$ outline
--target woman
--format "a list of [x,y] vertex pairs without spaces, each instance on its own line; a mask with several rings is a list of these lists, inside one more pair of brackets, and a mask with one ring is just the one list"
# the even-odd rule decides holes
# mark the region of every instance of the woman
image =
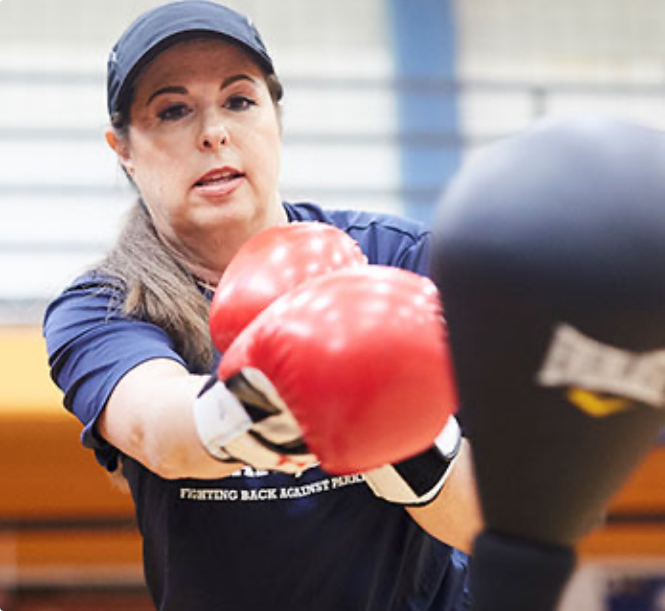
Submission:
[[108,99],[111,122],[106,138],[140,196],[117,243],[102,264],[73,283],[47,309],[44,325],[53,377],[65,393],[64,404],[84,423],[83,442],[110,472],[120,467],[131,488],[143,541],[146,580],[159,610],[261,609],[378,610],[426,609],[448,611],[468,608],[467,556],[447,544],[468,550],[480,524],[466,441],[442,490],[426,507],[406,507],[377,498],[360,477],[333,478],[315,466],[298,475],[262,471],[218,460],[205,450],[197,433],[192,408],[215,361],[207,323],[210,295],[236,251],[252,236],[268,227],[299,221],[318,221],[335,225],[355,237],[371,262],[426,273],[429,236],[416,223],[392,217],[349,211],[325,211],[313,204],[287,204],[279,200],[281,86],[258,33],[245,17],[211,2],[187,1],[162,6],[145,13],[124,33],[109,56]]

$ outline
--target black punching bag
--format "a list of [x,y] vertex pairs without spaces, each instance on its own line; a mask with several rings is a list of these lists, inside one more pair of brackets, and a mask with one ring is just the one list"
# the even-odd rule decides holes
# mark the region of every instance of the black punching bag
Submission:
[[665,417],[665,136],[656,130],[606,118],[584,117],[549,121],[489,147],[470,159],[452,184],[436,213],[433,275],[442,293],[459,388],[462,415],[472,439],[480,498],[487,527],[476,540],[472,572],[474,611],[549,611],[555,609],[575,564],[574,544],[599,521],[611,497],[652,446]]

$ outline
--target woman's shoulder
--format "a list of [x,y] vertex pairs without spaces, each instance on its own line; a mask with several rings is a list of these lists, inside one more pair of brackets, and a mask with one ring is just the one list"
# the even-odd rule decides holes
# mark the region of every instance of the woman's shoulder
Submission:
[[420,239],[429,232],[423,223],[417,220],[393,214],[383,212],[353,209],[333,209],[325,208],[316,204],[307,202],[285,203],[284,205],[291,221],[314,221],[330,223],[348,232],[359,232],[379,229],[387,231],[400,233],[414,240]]
[[103,305],[106,309],[116,302],[121,303],[124,293],[124,286],[120,280],[95,269],[91,269],[79,275],[66,286],[47,306],[45,313],[46,319],[56,311],[66,310],[71,308],[82,309],[90,308],[94,309]]
[[419,273],[427,273],[428,250],[431,236],[430,232],[424,224],[416,220],[387,213],[349,209],[327,209],[312,203],[284,204],[291,222],[315,221],[328,223],[338,227],[355,239],[372,264],[391,265],[413,270]]
[[67,303],[81,299],[89,300],[92,299],[102,299],[109,300],[123,296],[125,291],[124,285],[122,281],[95,268],[82,272],[72,280],[52,299],[47,307],[47,312],[53,308],[63,303]]
[[121,282],[117,279],[93,269],[83,273],[70,282],[47,306],[44,313],[43,326],[47,339],[52,335],[58,335],[74,328],[80,328],[97,320],[106,320],[111,312],[121,310],[124,294],[124,288]]

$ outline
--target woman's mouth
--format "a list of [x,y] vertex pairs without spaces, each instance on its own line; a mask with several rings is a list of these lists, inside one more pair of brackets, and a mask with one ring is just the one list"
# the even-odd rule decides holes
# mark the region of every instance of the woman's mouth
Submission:
[[205,195],[214,196],[222,196],[227,195],[236,189],[241,184],[245,177],[243,173],[231,168],[222,168],[212,170],[201,176],[194,184],[194,188],[199,192]]

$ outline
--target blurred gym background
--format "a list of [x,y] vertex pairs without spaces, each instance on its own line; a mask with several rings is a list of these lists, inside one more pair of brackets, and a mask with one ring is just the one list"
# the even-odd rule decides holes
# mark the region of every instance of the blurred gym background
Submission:
[[[399,213],[429,221],[438,198],[464,159],[480,146],[521,129],[543,116],[602,111],[665,129],[665,2],[659,0],[256,0],[230,0],[226,3],[252,17],[266,41],[285,86],[283,199],[316,201],[331,207],[355,207]],[[104,140],[106,56],[123,29],[156,0],[0,0],[0,405],[0,608],[5,611],[151,609],[141,581],[140,552],[129,497],[114,487],[90,454],[78,446],[79,425],[60,407],[61,396],[50,381],[39,327],[46,302],[110,246],[133,195]],[[665,440],[661,440],[612,504],[606,525],[581,543],[582,562],[564,603],[566,611],[665,611]]]

